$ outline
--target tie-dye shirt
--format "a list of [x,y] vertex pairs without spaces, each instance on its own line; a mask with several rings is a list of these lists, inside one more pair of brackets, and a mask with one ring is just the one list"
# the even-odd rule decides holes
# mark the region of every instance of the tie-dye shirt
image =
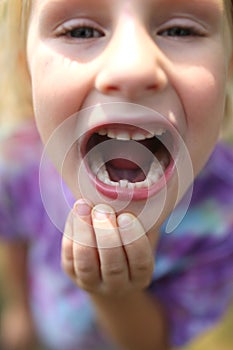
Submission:
[[[164,306],[168,320],[172,346],[182,346],[199,334],[212,326],[220,319],[230,303],[233,293],[233,147],[218,143],[207,165],[195,181],[192,199],[189,209],[180,225],[170,234],[162,233],[156,255],[156,264],[152,282],[147,292],[157,297]],[[26,241],[30,243],[29,258],[29,268],[31,305],[39,335],[48,349],[59,350],[109,350],[115,348],[98,327],[93,309],[87,294],[74,285],[61,269],[60,258],[62,234],[54,224],[45,209],[40,193],[39,179],[42,148],[36,129],[33,124],[18,131],[0,144],[0,234],[2,239]],[[54,216],[65,221],[68,210],[58,198],[56,188],[59,177],[52,167],[47,166],[46,171],[46,185]],[[74,200],[70,197],[70,203]]]

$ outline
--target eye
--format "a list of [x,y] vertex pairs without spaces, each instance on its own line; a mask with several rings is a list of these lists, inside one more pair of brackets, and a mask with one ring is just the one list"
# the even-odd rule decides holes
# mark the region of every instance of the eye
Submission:
[[92,25],[68,23],[64,24],[58,28],[57,32],[57,36],[63,36],[68,38],[73,39],[85,40],[95,38],[99,38],[104,36],[104,34],[101,30],[96,28]]
[[173,26],[173,27],[162,30],[157,33],[157,35],[161,36],[176,37],[190,37],[199,36],[203,36],[203,32],[202,34],[197,28],[189,27]]
[[88,26],[84,26],[82,27],[78,27],[73,29],[66,33],[72,38],[85,39],[86,39],[102,37],[103,35],[103,33],[102,33],[96,29]]

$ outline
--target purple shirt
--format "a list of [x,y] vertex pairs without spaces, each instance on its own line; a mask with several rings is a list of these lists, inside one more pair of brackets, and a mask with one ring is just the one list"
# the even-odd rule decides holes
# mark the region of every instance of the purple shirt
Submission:
[[[156,296],[164,306],[168,319],[172,346],[182,346],[217,322],[226,310],[233,295],[233,150],[230,146],[218,144],[205,168],[195,181],[192,199],[188,212],[179,226],[170,234],[162,233],[156,255],[156,267],[148,293]],[[3,140],[0,145],[0,234],[2,239],[27,241],[30,245],[29,268],[31,304],[39,335],[47,348],[58,350],[109,350],[114,348],[98,327],[93,309],[86,293],[73,284],[61,269],[60,260],[62,234],[49,218],[40,195],[39,178],[39,170],[42,151],[42,146],[33,123],[17,131],[7,139]],[[65,224],[68,207],[57,198],[56,184],[61,180],[52,166],[46,169],[46,187],[54,209],[54,216],[61,218]],[[73,199],[67,190],[67,195],[72,205]]]

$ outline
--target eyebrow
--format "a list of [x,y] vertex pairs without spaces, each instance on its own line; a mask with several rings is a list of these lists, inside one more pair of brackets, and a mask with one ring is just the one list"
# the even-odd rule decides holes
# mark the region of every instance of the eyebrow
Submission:
[[[38,16],[39,22],[43,22],[49,20],[49,19],[54,22],[59,21],[60,17],[70,16],[71,12],[74,16],[77,10],[79,14],[82,10],[84,11],[91,6],[94,13],[103,13],[105,7],[106,7],[107,3],[109,8],[109,0],[97,0],[99,1],[94,0],[52,0],[45,3],[39,0],[37,0],[37,6],[39,6],[39,14]],[[67,5],[67,1],[70,3]],[[101,8],[100,6],[101,3]]]

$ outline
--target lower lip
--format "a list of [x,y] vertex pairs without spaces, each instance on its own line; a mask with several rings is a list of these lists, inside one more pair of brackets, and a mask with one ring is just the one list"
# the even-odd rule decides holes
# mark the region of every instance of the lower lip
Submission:
[[169,165],[166,169],[164,175],[156,183],[149,187],[129,189],[127,188],[123,188],[119,186],[111,186],[104,183],[99,180],[90,170],[87,165],[87,171],[90,178],[96,189],[102,194],[107,197],[111,199],[124,201],[127,200],[132,200],[136,201],[145,200],[157,194],[164,188],[171,178],[173,176],[175,165],[174,161],[172,160]]

